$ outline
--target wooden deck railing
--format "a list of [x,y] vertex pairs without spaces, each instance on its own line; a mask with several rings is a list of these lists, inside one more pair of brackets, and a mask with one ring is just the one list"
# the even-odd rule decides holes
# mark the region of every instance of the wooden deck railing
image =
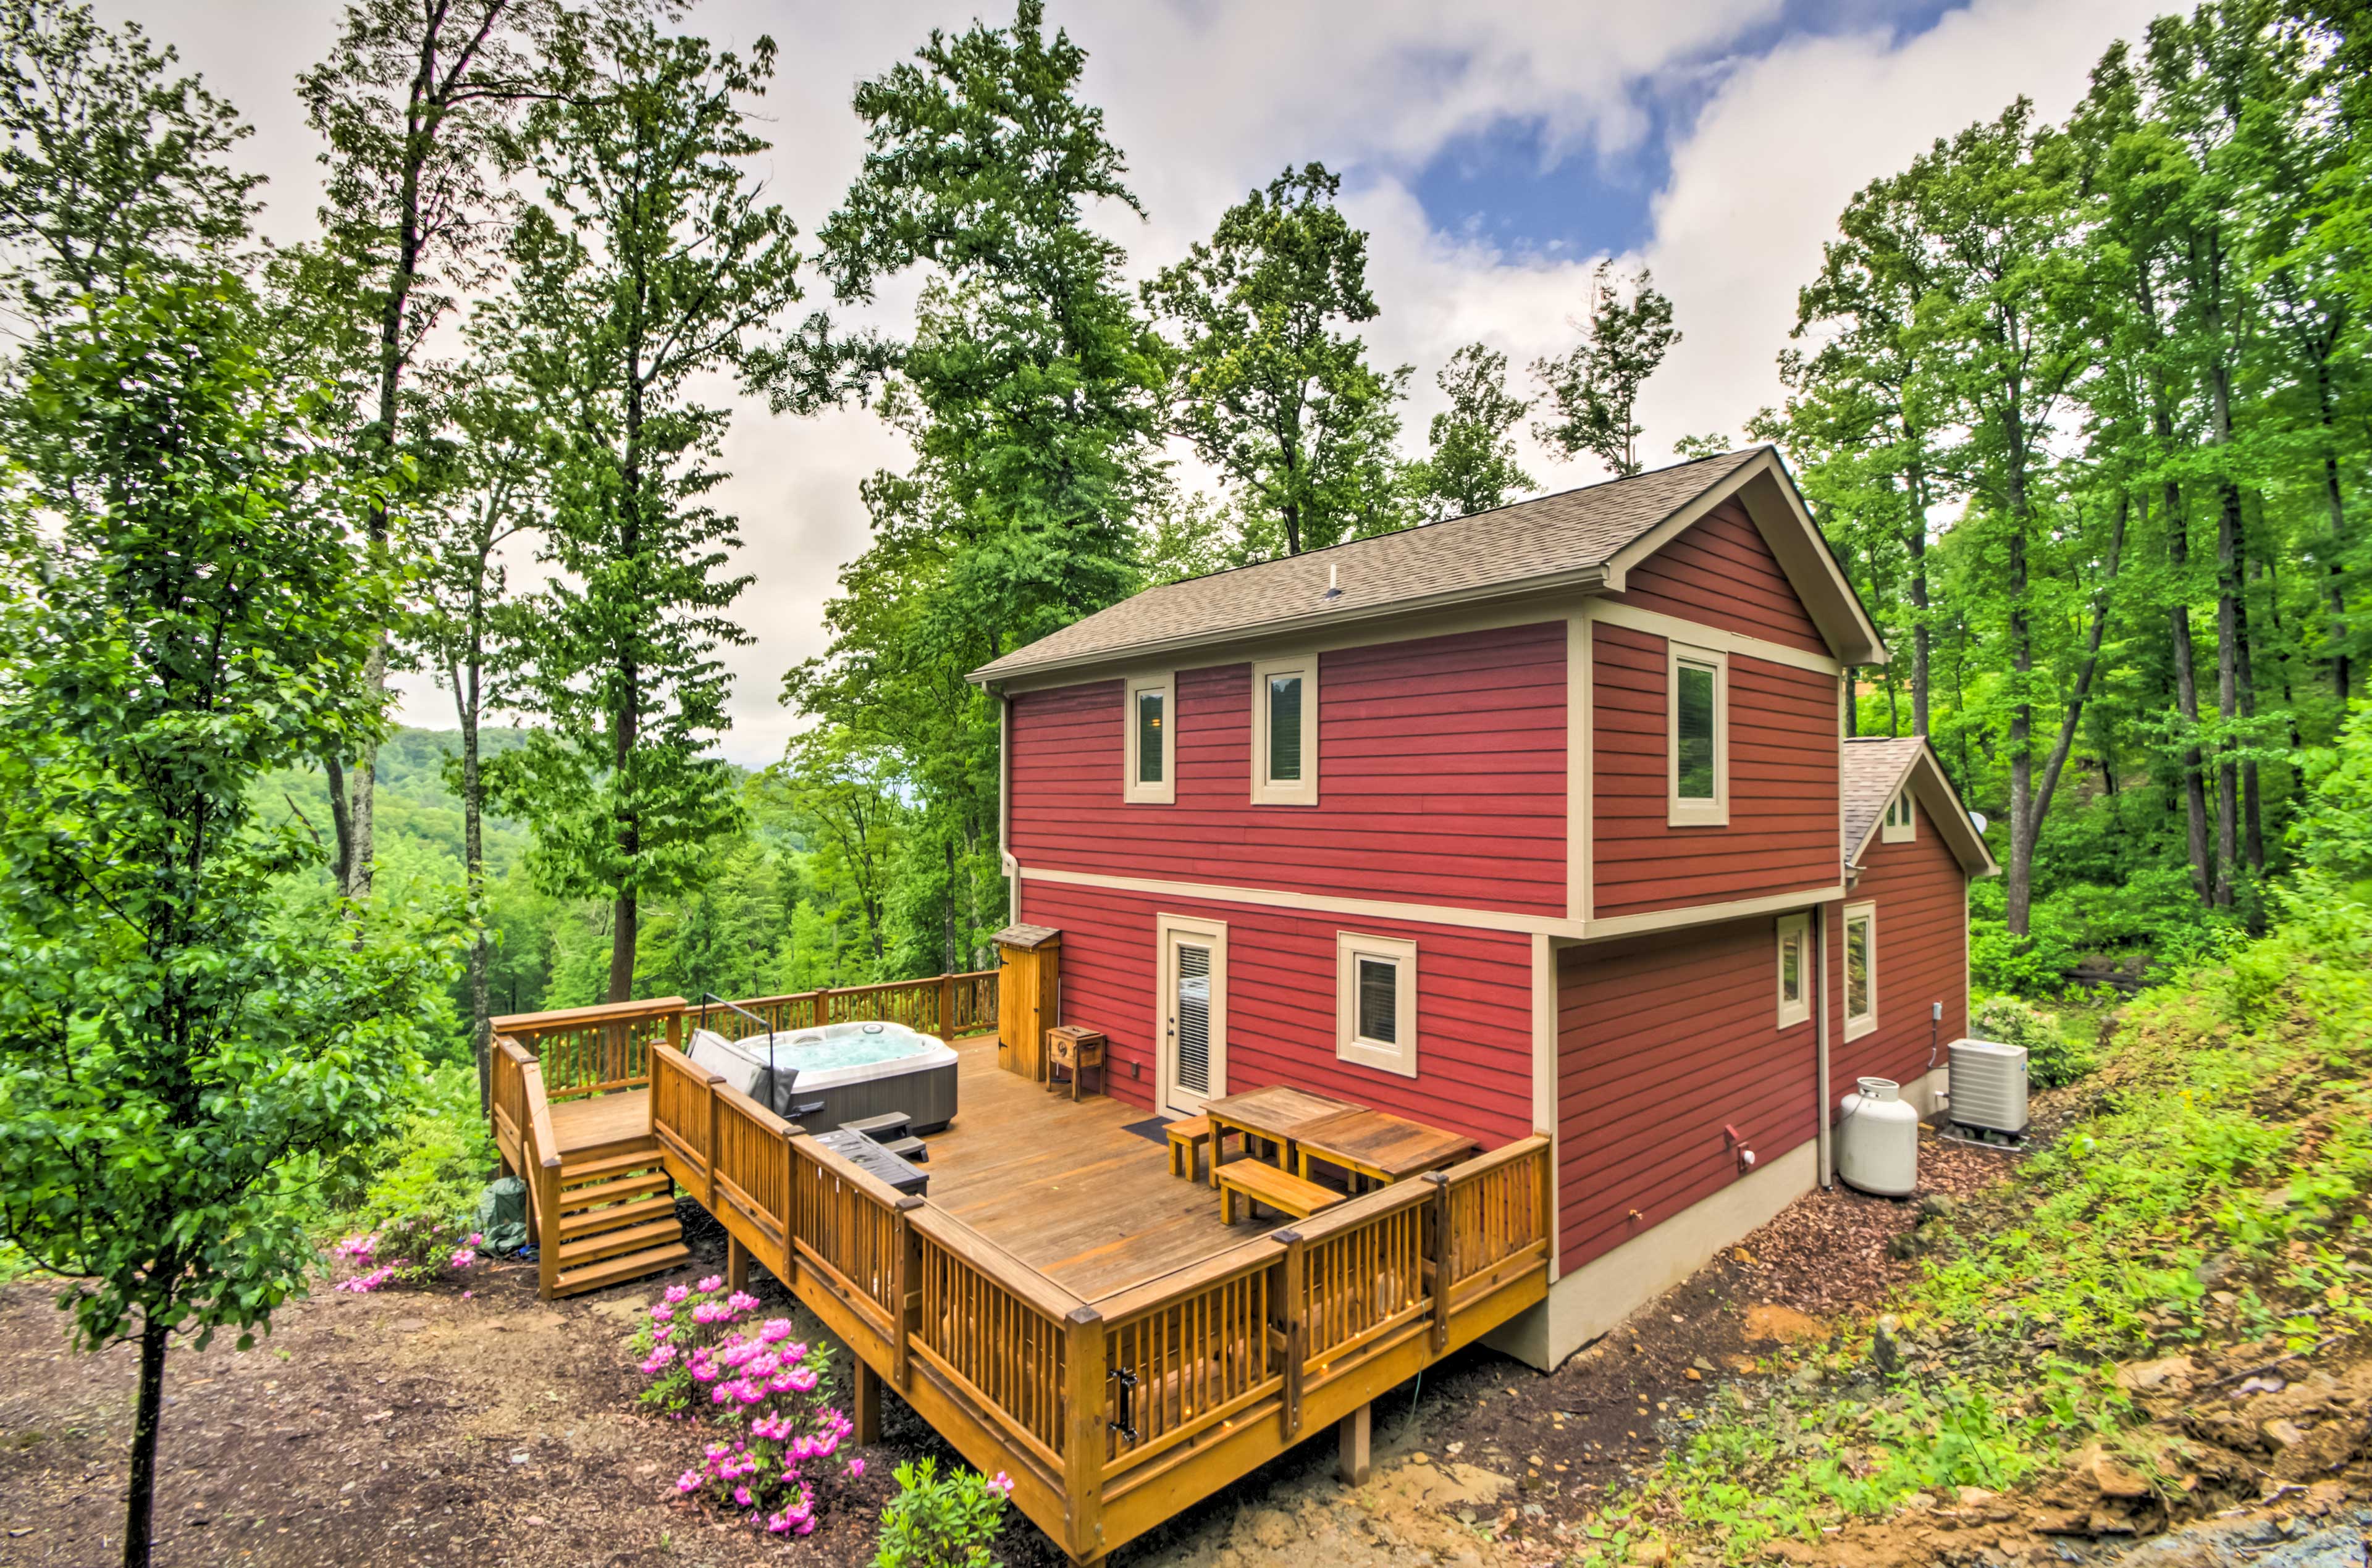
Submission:
[[652,1128],[671,1175],[821,1318],[872,1375],[888,1381],[976,1467],[1007,1471],[1020,1508],[1076,1559],[1097,1558],[1544,1297],[1547,1275],[1551,1143],[1536,1134],[1435,1176],[1352,1199],[1297,1226],[1249,1240],[1204,1262],[1090,1305],[922,1199],[902,1196],[658,1042],[650,1047]]
[[[994,1031],[997,1024],[998,970],[737,1000],[732,1005],[762,1020],[769,1032],[817,1027],[831,1023],[875,1019],[901,1023],[919,1031],[948,1040]],[[726,1008],[710,1008],[704,1025],[731,1040],[756,1030],[756,1025]]]
[[549,1098],[561,1099],[643,1086],[650,1080],[649,1051],[658,1041],[680,1048],[685,1004],[680,996],[493,1018],[490,1025],[494,1035],[506,1037],[531,1051],[541,1066]]
[[538,1243],[539,1288],[547,1298],[553,1291],[559,1262],[558,1213],[562,1156],[551,1116],[542,1069],[532,1051],[507,1034],[495,1035],[490,1060],[496,1150],[529,1186],[528,1224]]

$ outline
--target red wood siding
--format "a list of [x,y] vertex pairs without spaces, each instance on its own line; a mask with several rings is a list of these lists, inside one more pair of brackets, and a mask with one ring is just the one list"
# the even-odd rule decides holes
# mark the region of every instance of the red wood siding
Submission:
[[1022,694],[1011,699],[1010,848],[1023,865],[1159,879],[1560,915],[1566,911],[1565,625],[1561,621],[1324,653],[1320,661],[1318,726],[1320,804],[1316,807],[1250,805],[1250,667],[1244,663],[1177,671],[1176,805],[1128,804],[1123,799],[1121,683],[1109,680]]
[[1666,639],[1607,623],[1593,626],[1593,682],[1596,709],[1593,764],[1594,913],[1600,918],[1746,899],[1837,883],[1839,874],[1837,697],[1834,681],[1822,674],[1734,654],[1728,658],[1728,826],[1672,828],[1669,822],[1668,656]]
[[1621,601],[1817,654],[1831,651],[1760,532],[1736,501],[1726,502],[1626,574],[1626,592],[1612,597]]
[[1560,1245],[1563,1269],[1576,1269],[1717,1191],[1743,1174],[1724,1127],[1736,1127],[1763,1166],[1816,1134],[1817,1022],[1777,1028],[1775,918],[1765,917],[1564,949],[1559,962]]
[[[1907,1086],[1928,1072],[1931,1044],[1945,1048],[1968,1032],[1965,874],[1922,807],[1917,807],[1914,838],[1892,844],[1874,841],[1865,857],[1863,873],[1848,894],[1847,903],[1876,903],[1875,964],[1878,1028],[1852,1041],[1843,1041],[1843,905],[1838,907],[1831,983],[1839,1027],[1831,1054],[1831,1085],[1838,1098],[1852,1092],[1857,1076],[1877,1074]],[[1932,1022],[1932,1006],[1941,1001],[1944,1011],[1940,1026]],[[1948,1065],[1943,1049],[1936,1050],[1934,1066]]]
[[[1360,921],[1222,902],[1181,900],[1024,879],[1020,919],[1061,930],[1062,1021],[1098,1028],[1108,1034],[1111,1095],[1151,1110],[1157,1083],[1154,1047],[1158,1035],[1156,916],[1163,913],[1222,921],[1227,925],[1226,1074],[1231,1091],[1284,1083],[1472,1134],[1494,1146],[1531,1132],[1530,943],[1524,935],[1386,921]],[[1413,939],[1418,947],[1417,1033],[1419,1074],[1413,1079],[1339,1061],[1334,1054],[1338,931]]]

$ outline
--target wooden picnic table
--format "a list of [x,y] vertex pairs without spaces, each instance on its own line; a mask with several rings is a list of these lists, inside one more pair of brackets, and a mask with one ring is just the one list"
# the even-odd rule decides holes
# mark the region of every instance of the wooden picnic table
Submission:
[[1203,1111],[1213,1128],[1211,1185],[1218,1188],[1219,1156],[1226,1131],[1232,1129],[1242,1135],[1247,1155],[1251,1154],[1254,1138],[1276,1147],[1278,1168],[1292,1171],[1295,1142],[1301,1128],[1361,1108],[1350,1103],[1277,1085],[1205,1102]]
[[1308,1180],[1313,1159],[1335,1166],[1353,1176],[1388,1184],[1461,1161],[1480,1148],[1475,1138],[1371,1109],[1353,1109],[1299,1127],[1295,1136],[1296,1175]]

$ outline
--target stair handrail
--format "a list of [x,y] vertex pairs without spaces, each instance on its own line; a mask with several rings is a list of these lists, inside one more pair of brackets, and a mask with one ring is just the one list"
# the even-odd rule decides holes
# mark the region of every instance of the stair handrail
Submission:
[[527,1156],[532,1162],[527,1173],[533,1185],[533,1209],[538,1246],[539,1291],[543,1299],[551,1299],[556,1288],[561,1235],[559,1188],[563,1160],[552,1119],[540,1063],[529,1062],[521,1067],[521,1080],[529,1118]]
[[713,993],[703,992],[700,998],[698,1028],[705,1028],[712,1004],[736,1014],[756,1026],[755,1036],[765,1037],[774,1032],[767,1020],[738,1004]]

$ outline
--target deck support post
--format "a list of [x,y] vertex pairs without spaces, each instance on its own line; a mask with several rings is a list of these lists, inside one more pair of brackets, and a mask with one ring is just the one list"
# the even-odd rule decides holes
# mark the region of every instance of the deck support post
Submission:
[[538,1151],[541,1157],[535,1172],[535,1214],[537,1226],[539,1295],[548,1301],[557,1296],[557,1279],[560,1270],[561,1228],[558,1213],[562,1157],[555,1152]]
[[1284,1245],[1280,1284],[1275,1297],[1282,1313],[1277,1324],[1283,1359],[1280,1418],[1282,1438],[1287,1445],[1297,1439],[1303,1422],[1302,1396],[1308,1330],[1303,1307],[1306,1295],[1306,1256],[1303,1239],[1296,1230],[1281,1229],[1271,1233],[1270,1239]]
[[852,1351],[850,1354],[852,1366],[851,1415],[854,1442],[860,1446],[868,1446],[879,1442],[881,1434],[881,1377],[862,1357]]
[[1338,1424],[1338,1468],[1342,1482],[1355,1487],[1366,1484],[1371,1474],[1371,1404],[1363,1404],[1341,1419]]
[[913,1210],[926,1206],[924,1198],[910,1195],[899,1199],[893,1213],[891,1300],[894,1311],[892,1382],[903,1397],[911,1388],[910,1342],[912,1330],[920,1318],[921,1272],[920,1248],[909,1217]]
[[954,992],[954,979],[952,974],[943,973],[939,980],[938,993],[939,1026],[937,1032],[943,1040],[953,1040],[955,1024]]
[[1064,1426],[1062,1452],[1066,1540],[1062,1544],[1076,1562],[1093,1562],[1105,1556],[1101,1514],[1103,1466],[1110,1435],[1110,1375],[1106,1324],[1096,1308],[1082,1304],[1065,1317]]
[[706,1086],[707,1133],[703,1173],[703,1182],[701,1202],[713,1215],[716,1211],[716,1169],[719,1162],[720,1099],[718,1086],[722,1081],[721,1076],[712,1076]]
[[729,1292],[746,1292],[750,1279],[750,1255],[738,1237],[728,1230],[726,1274],[727,1287]]
[[1455,1275],[1455,1247],[1452,1230],[1448,1173],[1432,1170],[1421,1178],[1434,1186],[1431,1258],[1429,1261],[1432,1271],[1431,1350],[1436,1356],[1446,1353],[1451,1317],[1451,1287]]

